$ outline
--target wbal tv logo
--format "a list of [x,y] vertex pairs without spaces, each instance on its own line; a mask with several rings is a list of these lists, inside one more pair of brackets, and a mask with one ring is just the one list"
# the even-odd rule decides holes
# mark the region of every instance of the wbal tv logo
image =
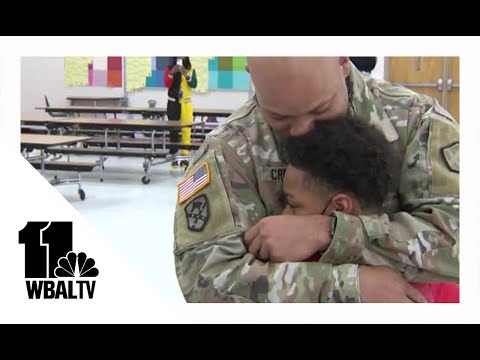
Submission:
[[[77,254],[72,251],[72,222],[29,222],[19,233],[19,243],[25,245],[25,279],[35,278],[37,280],[25,280],[29,299],[74,299],[93,298],[96,281],[87,279],[96,277],[99,273],[94,260],[82,252]],[[74,280],[69,278],[79,278],[82,280]],[[66,278],[64,281],[59,278]]]

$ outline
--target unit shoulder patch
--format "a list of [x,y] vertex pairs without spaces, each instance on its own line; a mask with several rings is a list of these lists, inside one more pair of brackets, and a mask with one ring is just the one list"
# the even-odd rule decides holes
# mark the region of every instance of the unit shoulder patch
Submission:
[[456,142],[448,146],[442,148],[441,151],[443,158],[445,161],[449,169],[454,172],[459,173],[460,168],[459,159],[459,153],[460,149],[459,142]]

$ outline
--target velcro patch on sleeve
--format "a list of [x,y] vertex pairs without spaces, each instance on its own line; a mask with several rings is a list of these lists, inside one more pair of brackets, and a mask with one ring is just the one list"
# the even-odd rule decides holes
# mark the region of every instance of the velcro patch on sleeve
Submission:
[[434,119],[430,125],[430,131],[428,145],[428,161],[431,172],[431,191],[433,195],[444,196],[458,196],[459,192],[459,134],[458,129],[454,123],[439,119]]
[[454,143],[441,149],[443,157],[449,169],[454,172],[459,173],[460,167],[460,163],[459,158],[460,148],[459,143],[458,141]]
[[209,185],[210,181],[210,170],[207,162],[205,162],[189,176],[180,183],[178,185],[178,203],[181,204],[191,198],[197,193],[204,188]]
[[[181,251],[190,246],[206,241],[214,239],[223,234],[231,233],[235,228],[233,216],[229,198],[232,194],[228,192],[222,178],[222,170],[217,161],[215,153],[221,151],[220,149],[212,150],[205,153],[198,165],[192,168],[191,172],[187,172],[185,179],[179,184],[178,199],[176,209],[174,226],[175,242],[175,247],[176,251]],[[190,179],[196,183],[186,183]]]

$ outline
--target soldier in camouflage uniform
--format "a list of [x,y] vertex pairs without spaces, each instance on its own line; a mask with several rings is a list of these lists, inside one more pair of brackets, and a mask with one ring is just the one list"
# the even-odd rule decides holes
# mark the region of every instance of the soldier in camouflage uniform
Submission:
[[[457,122],[434,99],[391,84],[365,77],[345,58],[249,58],[249,67],[257,96],[232,114],[228,121],[210,134],[193,159],[179,187],[174,229],[174,252],[177,276],[187,302],[421,302],[418,292],[401,279],[397,272],[407,281],[459,281],[459,139]],[[286,165],[282,153],[285,136],[296,136],[307,132],[314,122],[344,113],[364,119],[382,131],[386,139],[403,154],[398,190],[390,194],[385,214],[355,216],[336,211],[332,217],[322,215],[300,216],[281,215],[283,204],[282,183]],[[258,248],[258,242],[269,246],[269,261],[260,260],[248,248]],[[317,263],[301,261],[319,251],[324,254]],[[373,255],[377,266],[382,258],[386,267],[368,267]]]

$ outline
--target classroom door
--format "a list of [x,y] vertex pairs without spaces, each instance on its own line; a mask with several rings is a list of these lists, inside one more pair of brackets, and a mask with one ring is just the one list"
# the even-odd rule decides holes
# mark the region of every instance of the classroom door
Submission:
[[457,57],[385,57],[386,69],[386,80],[407,87],[414,91],[436,98],[442,106],[450,112],[455,119],[459,122],[459,58]]

